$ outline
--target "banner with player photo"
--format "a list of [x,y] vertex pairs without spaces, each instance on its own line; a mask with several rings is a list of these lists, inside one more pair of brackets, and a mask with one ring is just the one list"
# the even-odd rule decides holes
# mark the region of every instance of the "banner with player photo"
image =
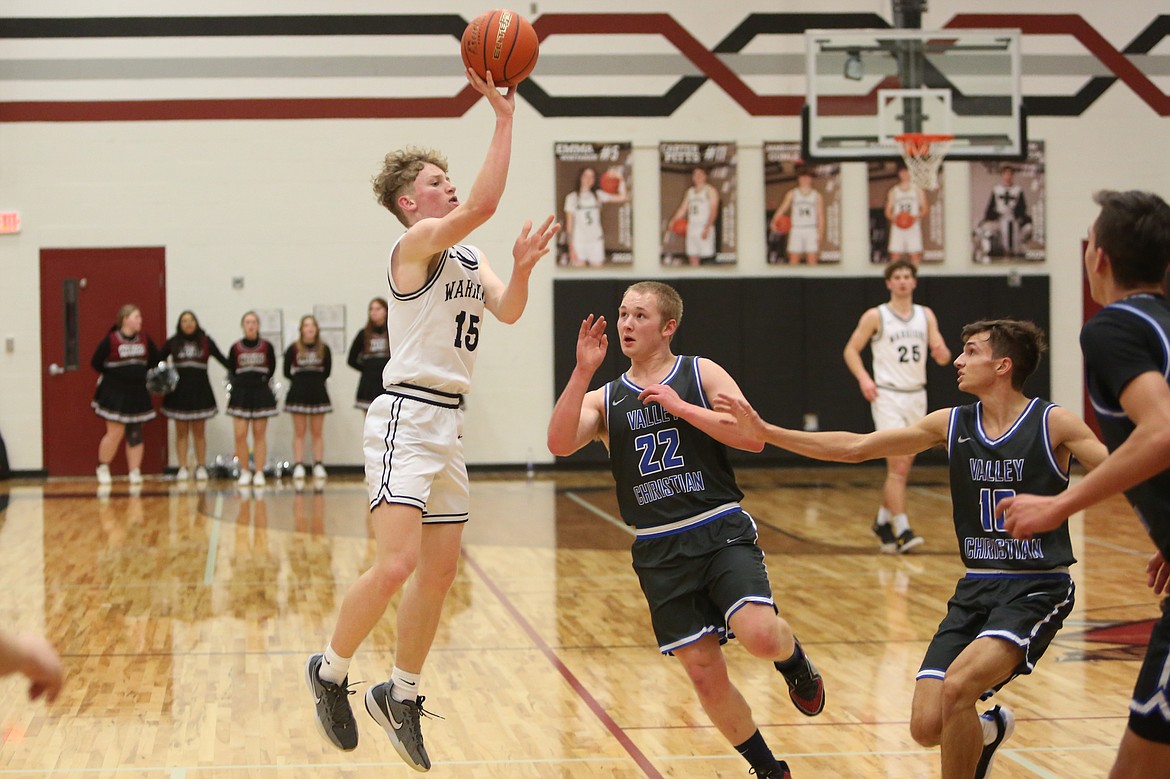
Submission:
[[1046,260],[1046,190],[1044,141],[1028,141],[1027,158],[1022,162],[971,162],[972,260],[978,263],[1030,261],[1037,262]]
[[632,143],[558,142],[554,144],[557,210],[562,226],[558,239],[557,260],[559,265],[573,267],[601,267],[605,265],[630,265],[633,259],[631,158]]
[[798,264],[839,263],[841,259],[840,165],[836,163],[812,165],[805,165],[800,155],[801,143],[793,142],[764,142],[765,217],[767,248],[767,263],[772,264]]
[[904,163],[897,161],[868,162],[869,228],[871,248],[871,262],[883,264],[900,259],[906,259],[916,264],[923,262],[942,262],[945,256],[944,237],[944,174],[939,172],[939,187],[934,190],[923,189],[914,184]]
[[737,198],[736,157],[737,152],[735,143],[677,142],[663,142],[659,144],[660,160],[660,222],[663,230],[661,261],[663,265],[698,266],[708,264],[734,264],[737,260],[736,220]]

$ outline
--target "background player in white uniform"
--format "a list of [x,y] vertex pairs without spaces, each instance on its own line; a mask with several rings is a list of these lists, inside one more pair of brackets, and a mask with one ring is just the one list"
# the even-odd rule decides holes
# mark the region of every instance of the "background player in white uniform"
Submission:
[[[940,366],[950,362],[951,354],[939,330],[936,316],[930,308],[912,303],[918,268],[912,263],[901,259],[885,268],[886,285],[891,294],[889,302],[864,312],[844,349],[844,361],[857,380],[863,397],[870,402],[876,431],[904,427],[916,422],[926,415],[926,357],[928,353]],[[906,552],[923,542],[911,529],[905,511],[906,482],[914,459],[913,454],[887,457],[887,474],[883,491],[883,501],[873,527],[884,553]],[[860,353],[870,344],[874,375],[867,372]]]
[[674,221],[684,217],[688,220],[685,241],[685,249],[690,266],[698,266],[702,259],[715,257],[716,249],[714,224],[719,212],[719,195],[717,190],[708,183],[708,174],[703,167],[695,167],[692,171],[692,186],[687,189],[678,208],[670,221]]
[[[885,207],[885,215],[889,223],[889,235],[888,250],[890,262],[900,259],[908,259],[916,265],[921,262],[923,250],[921,223],[929,211],[929,205],[924,191],[912,182],[907,168],[899,163],[898,170],[899,183],[889,189]],[[914,220],[913,224],[905,229],[894,224],[898,214],[909,214]]]
[[809,265],[817,264],[819,256],[819,248],[823,241],[825,230],[825,210],[824,199],[820,192],[813,187],[813,178],[811,172],[804,168],[798,171],[798,186],[788,191],[774,214],[770,228],[779,233],[778,217],[790,212],[790,229],[788,233],[786,249],[789,264],[798,264],[803,255]]
[[468,485],[462,445],[462,395],[468,391],[485,308],[506,324],[517,321],[527,304],[529,276],[559,228],[551,215],[535,232],[526,221],[513,248],[514,265],[507,285],[496,276],[479,250],[459,243],[494,214],[504,191],[511,155],[515,86],[503,94],[468,69],[467,79],[492,107],[496,121],[486,158],[464,202],[446,172],[446,160],[436,152],[412,147],[388,154],[373,186],[378,200],[408,228],[391,250],[388,272],[391,293],[387,326],[393,353],[383,373],[387,393],[373,400],[366,419],[364,442],[372,524],[376,545],[374,565],[356,580],[344,597],[334,630],[324,653],[310,656],[305,675],[316,704],[318,725],[330,742],[344,751],[357,747],[357,730],[348,701],[348,667],[357,648],[382,617],[393,595],[406,585],[398,610],[396,660],[389,680],[368,689],[365,708],[385,731],[404,762],[420,772],[431,768],[420,730],[423,697],[419,695],[419,679],[439,622],[444,599],[456,575],[463,525],[468,515]]
[[567,234],[570,266],[601,266],[605,260],[605,239],[601,220],[602,204],[624,202],[628,199],[625,180],[620,174],[620,166],[615,166],[610,172],[619,177],[618,191],[614,193],[606,192],[599,187],[597,172],[592,166],[586,166],[579,170],[576,189],[568,194],[564,202],[564,227]]

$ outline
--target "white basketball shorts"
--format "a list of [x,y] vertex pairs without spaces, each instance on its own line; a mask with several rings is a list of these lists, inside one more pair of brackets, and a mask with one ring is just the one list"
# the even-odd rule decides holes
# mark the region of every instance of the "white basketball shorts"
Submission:
[[906,427],[919,421],[926,415],[927,399],[926,389],[907,391],[885,389],[878,387],[878,398],[870,404],[875,430],[882,430]]

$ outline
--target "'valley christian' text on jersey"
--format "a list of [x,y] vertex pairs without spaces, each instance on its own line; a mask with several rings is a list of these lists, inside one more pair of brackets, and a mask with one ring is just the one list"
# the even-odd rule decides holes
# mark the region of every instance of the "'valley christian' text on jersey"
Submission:
[[1075,562],[1067,522],[1054,530],[1030,539],[1015,539],[1004,530],[1002,517],[996,519],[994,509],[998,501],[1019,493],[1054,495],[1063,491],[1068,485],[1068,470],[1057,461],[1050,442],[1048,418],[1055,405],[1034,397],[1008,432],[993,440],[984,433],[981,402],[952,409],[947,433],[954,522],[962,558],[969,569],[991,569],[1021,571],[1044,571],[1067,567]]
[[903,319],[886,303],[878,306],[880,322],[879,328],[870,341],[874,382],[878,388],[902,391],[915,391],[923,389],[926,384],[926,360],[929,348],[927,317],[923,306],[915,304],[909,318]]
[[442,252],[434,271],[419,290],[408,293],[400,292],[389,277],[391,295],[388,302],[387,327],[394,350],[382,373],[384,387],[413,385],[447,393],[464,394],[469,391],[484,315],[484,292],[479,273],[481,253],[475,246],[456,244]]
[[[643,404],[638,397],[643,388],[635,385],[624,375],[605,385],[603,396],[605,405],[612,473],[616,482],[619,507],[624,522],[641,530],[653,528],[664,534],[679,531],[732,511],[738,511],[743,494],[737,486],[725,446],[683,420],[673,416],[657,403]],[[705,408],[710,408],[702,389],[697,356],[678,356],[670,373],[661,383],[670,386],[683,401]]]

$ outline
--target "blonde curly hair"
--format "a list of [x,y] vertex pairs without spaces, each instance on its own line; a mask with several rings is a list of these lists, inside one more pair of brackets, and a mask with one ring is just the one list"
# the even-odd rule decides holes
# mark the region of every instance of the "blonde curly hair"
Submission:
[[404,149],[391,152],[385,156],[380,172],[372,180],[373,190],[377,201],[385,208],[392,212],[402,224],[409,227],[409,223],[404,213],[397,203],[398,198],[409,190],[427,163],[433,164],[446,173],[448,169],[447,159],[437,150],[409,146]]

